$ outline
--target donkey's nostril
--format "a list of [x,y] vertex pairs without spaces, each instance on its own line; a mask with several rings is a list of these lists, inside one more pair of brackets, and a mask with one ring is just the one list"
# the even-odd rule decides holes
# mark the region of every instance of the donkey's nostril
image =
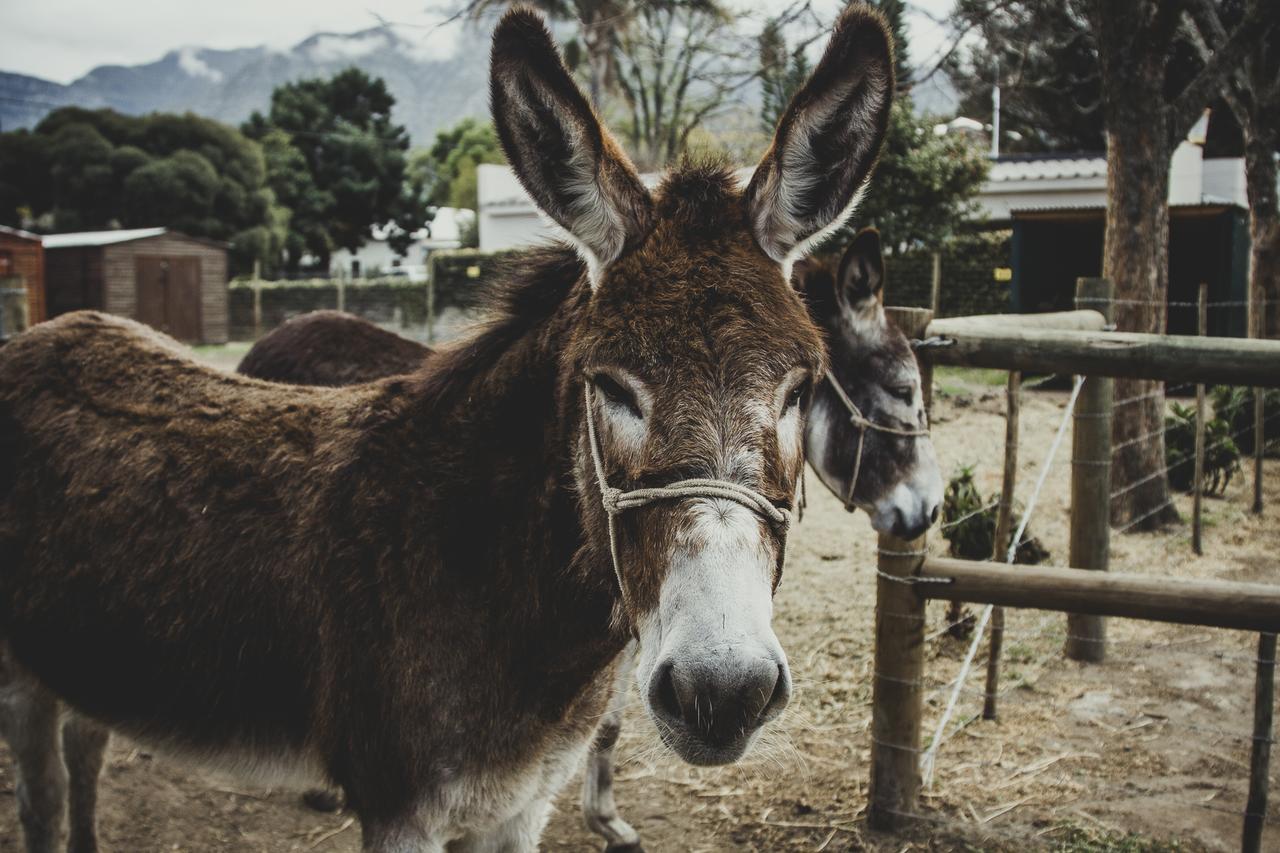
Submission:
[[759,714],[760,723],[768,722],[776,718],[785,708],[789,701],[791,690],[790,678],[785,665],[779,664],[777,668],[777,677],[768,702]]
[[681,706],[673,678],[673,665],[669,663],[663,666],[657,677],[654,693],[655,703],[663,714],[674,720],[681,719]]
[[936,523],[937,519],[938,519],[940,510],[939,506],[935,504],[930,514],[930,523]]

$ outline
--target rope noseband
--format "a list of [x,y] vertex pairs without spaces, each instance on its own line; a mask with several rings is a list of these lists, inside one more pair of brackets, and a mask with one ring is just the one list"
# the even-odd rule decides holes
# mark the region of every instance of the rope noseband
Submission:
[[[736,502],[771,522],[784,538],[791,524],[792,514],[790,510],[777,507],[763,495],[748,487],[732,481],[702,478],[680,480],[667,486],[646,488],[624,491],[608,484],[596,429],[591,381],[584,382],[587,430],[595,474],[606,516],[610,550],[614,569],[625,606],[627,594],[621,571],[616,535],[615,517],[625,511],[659,501],[693,498],[725,499]],[[779,566],[783,558],[779,554]]]
[[905,437],[918,438],[929,434],[928,428],[904,429],[874,422],[865,417],[831,372],[827,370],[826,379],[850,414],[850,422],[859,430],[859,435],[852,475],[844,501],[845,509],[852,512],[855,508],[853,499],[861,468],[867,430],[872,430]]

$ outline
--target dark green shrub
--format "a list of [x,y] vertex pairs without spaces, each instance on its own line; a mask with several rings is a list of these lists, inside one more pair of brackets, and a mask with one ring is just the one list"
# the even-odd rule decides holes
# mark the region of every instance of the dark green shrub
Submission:
[[[1184,492],[1191,491],[1194,485],[1195,409],[1173,402],[1172,411],[1165,419],[1166,464],[1168,468],[1170,486]],[[1204,494],[1219,495],[1223,493],[1233,476],[1240,472],[1240,449],[1232,439],[1230,425],[1223,418],[1215,416],[1205,421]]]
[[[949,481],[944,498],[941,533],[948,541],[950,554],[955,557],[974,560],[992,560],[998,507],[995,503],[998,495],[983,498],[973,479],[973,468],[968,466],[963,468]],[[1015,564],[1031,565],[1041,563],[1049,558],[1050,553],[1039,540],[1031,536],[1028,528],[1015,554]],[[1013,524],[1015,528],[1022,511],[1015,501]]]
[[[1254,451],[1254,389],[1229,386],[1214,386],[1210,392],[1215,415],[1227,423],[1231,435],[1242,453],[1251,455]],[[1269,456],[1280,455],[1280,389],[1269,389],[1264,392],[1264,434],[1266,442],[1264,452]]]

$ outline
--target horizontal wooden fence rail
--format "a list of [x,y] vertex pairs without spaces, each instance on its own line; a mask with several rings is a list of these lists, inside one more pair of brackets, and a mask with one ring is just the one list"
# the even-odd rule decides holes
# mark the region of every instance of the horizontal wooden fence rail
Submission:
[[[908,542],[883,534],[879,542],[868,825],[890,831],[918,817],[922,746],[925,603],[933,599],[1067,613],[1067,657],[1100,662],[1105,650],[1105,617],[1120,617],[1260,632],[1264,642],[1280,631],[1280,585],[1109,573],[1109,523],[1113,377],[1280,389],[1280,341],[1108,332],[1113,287],[1105,278],[1077,281],[1077,304],[1104,309],[1032,314],[932,319],[928,309],[890,308],[890,317],[916,342],[927,400],[933,367],[941,365],[1084,377],[1067,408],[1074,421],[1071,504],[1071,568],[1021,566],[929,556],[925,537]],[[1266,814],[1267,754],[1258,747],[1271,744],[1271,716],[1259,715],[1255,737],[1249,813]],[[1270,710],[1271,652],[1260,651],[1256,702]],[[1248,825],[1245,834],[1245,851],[1258,850],[1259,827]],[[945,713],[935,737],[945,739]],[[1009,416],[1016,419],[1016,401],[1011,402]],[[998,651],[989,667],[998,667]]]
[[965,323],[950,319],[932,321],[927,330],[927,336],[944,338],[948,344],[920,350],[920,355],[934,365],[966,366],[1033,372],[1163,380],[1177,382],[1280,388],[1280,341],[1041,328],[1021,323],[1019,319],[1038,315],[1011,315],[1006,319],[983,321],[965,317]]
[[926,598],[998,605],[1007,607],[1079,613],[1264,632],[1280,632],[1280,585],[1149,576],[1126,573],[1086,571],[1063,567],[1016,566],[1000,563],[932,557],[926,558],[916,576],[923,580],[913,588]]

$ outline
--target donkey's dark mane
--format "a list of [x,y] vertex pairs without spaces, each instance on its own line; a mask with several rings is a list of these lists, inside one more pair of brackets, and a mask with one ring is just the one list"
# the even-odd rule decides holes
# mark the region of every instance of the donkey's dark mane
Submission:
[[485,287],[479,301],[485,317],[468,336],[442,348],[408,380],[414,384],[414,395],[426,406],[448,404],[494,369],[495,365],[524,339],[551,319],[579,285],[582,296],[586,296],[585,278],[586,266],[573,248],[563,244],[518,252],[504,260],[498,272]]

